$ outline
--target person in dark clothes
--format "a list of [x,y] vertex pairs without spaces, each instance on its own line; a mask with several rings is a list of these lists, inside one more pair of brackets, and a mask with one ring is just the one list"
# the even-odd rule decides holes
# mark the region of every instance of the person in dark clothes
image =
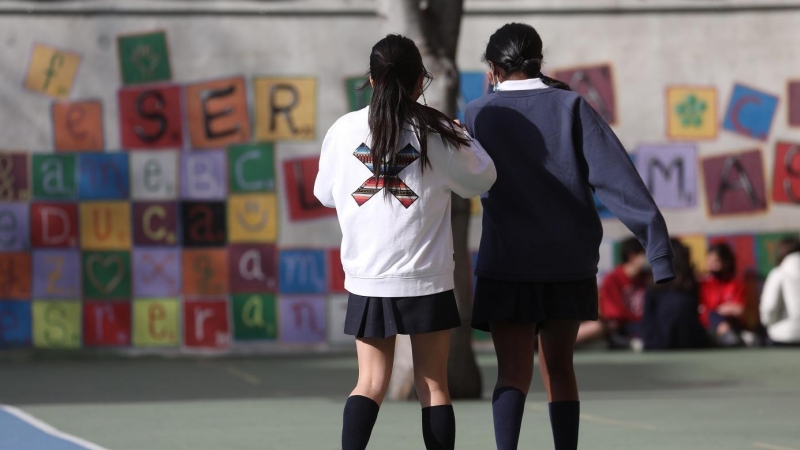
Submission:
[[632,339],[642,339],[641,321],[644,308],[644,299],[645,291],[651,279],[646,252],[637,238],[630,238],[623,241],[620,246],[622,262],[615,270],[605,276],[601,284],[599,294],[599,320],[582,322],[575,345],[581,345],[600,338],[605,338],[610,348],[630,348]]
[[342,450],[365,450],[390,381],[397,333],[410,335],[413,357],[415,387],[422,409],[422,432],[426,450],[452,450],[455,445],[455,417],[448,391],[447,366],[451,329],[462,324],[454,293],[454,268],[451,217],[452,192],[467,199],[487,191],[496,179],[495,166],[485,151],[442,113],[418,102],[429,77],[418,49],[411,39],[391,34],[374,45],[370,58],[370,82],[374,88],[369,107],[343,116],[330,128],[323,142],[314,194],[324,206],[336,208],[343,236],[341,252],[348,298],[344,333],[355,336],[359,370],[358,381],[343,409]]
[[731,247],[723,242],[711,246],[708,251],[707,264],[708,273],[700,282],[700,320],[707,329],[715,338],[717,344],[723,347],[739,347],[745,345],[740,333],[743,328],[742,318],[745,312],[746,300],[746,287],[743,281],[737,276],[736,257]]
[[475,273],[477,278],[472,324],[474,328],[491,332],[498,360],[498,378],[492,402],[497,449],[517,449],[525,401],[532,377],[534,348],[538,334],[540,372],[550,401],[550,418],[556,450],[577,449],[580,408],[578,390],[573,365],[574,345],[581,321],[598,319],[598,292],[596,279],[603,228],[592,195],[595,191],[606,206],[632,230],[646,248],[656,281],[665,282],[674,278],[670,240],[665,221],[621,143],[597,112],[579,95],[568,90],[565,84],[541,75],[543,41],[530,25],[511,23],[500,28],[490,38],[484,58],[488,63],[491,82],[497,91],[470,103],[466,108],[465,126],[495,161],[499,179],[483,198],[483,230]]
[[698,317],[698,284],[692,263],[690,249],[677,240],[672,240],[672,246],[675,254],[674,266],[677,277],[673,282],[667,285],[654,285],[648,288],[644,300],[644,311],[642,323],[644,346],[646,350],[667,349],[683,349],[704,348],[710,345],[708,336]]

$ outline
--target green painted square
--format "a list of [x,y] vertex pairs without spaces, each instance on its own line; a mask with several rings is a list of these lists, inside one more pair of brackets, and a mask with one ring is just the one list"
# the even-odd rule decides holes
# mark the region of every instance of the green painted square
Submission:
[[491,333],[487,332],[481,330],[473,329],[473,340],[477,342],[487,342],[492,340],[491,337]]
[[239,294],[232,296],[234,335],[234,340],[275,340],[278,332],[276,298],[271,294]]
[[84,252],[82,256],[83,289],[84,297],[91,299],[129,299],[131,294],[131,262],[130,253],[123,251],[98,251],[96,252]]
[[162,31],[151,33],[118,37],[118,48],[121,73],[124,85],[132,85],[171,80],[172,76],[165,33]]
[[345,80],[350,111],[355,111],[360,110],[368,106],[371,100],[373,90],[369,83],[367,78],[363,77],[352,77]]
[[786,232],[780,233],[761,234],[756,236],[756,256],[758,272],[762,277],[766,277],[775,266],[777,245],[779,241],[787,237],[794,238],[798,238],[798,232]]
[[55,154],[34,154],[32,157],[32,169],[33,195],[35,199],[50,200],[63,200],[74,199],[77,193],[76,178],[76,156],[67,154],[63,155]]
[[276,186],[275,175],[274,149],[272,143],[253,143],[231,146],[228,150],[228,160],[230,191],[233,193],[266,192],[274,191]]
[[622,242],[615,242],[613,245],[614,267],[618,266],[623,263],[622,262],[623,257],[622,252]]

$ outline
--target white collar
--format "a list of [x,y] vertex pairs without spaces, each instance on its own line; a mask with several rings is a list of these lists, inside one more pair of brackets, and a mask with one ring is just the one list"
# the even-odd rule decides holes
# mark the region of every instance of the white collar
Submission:
[[517,80],[507,80],[501,83],[497,90],[501,91],[534,90],[537,89],[545,89],[549,87],[539,78],[531,78],[533,79]]

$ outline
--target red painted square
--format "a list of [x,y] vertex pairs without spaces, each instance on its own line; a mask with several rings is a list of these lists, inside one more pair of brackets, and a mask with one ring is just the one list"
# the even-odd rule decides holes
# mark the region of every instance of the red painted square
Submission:
[[186,347],[197,348],[223,349],[228,347],[231,339],[230,333],[227,302],[223,300],[185,300],[184,305],[184,342]]
[[783,142],[778,142],[776,146],[776,154],[774,171],[773,200],[779,203],[787,203],[800,204],[800,144]]
[[800,127],[800,80],[796,80],[794,81],[790,81],[788,85],[788,98],[789,120],[789,125],[793,127]]
[[0,152],[0,201],[26,201],[30,199],[30,189],[29,170],[28,166],[29,160],[27,153],[12,153]]
[[0,299],[21,300],[27,300],[31,299],[32,289],[32,268],[31,253],[0,253]]
[[338,249],[333,249],[328,252],[328,291],[331,293],[347,293],[344,286],[345,284],[345,274],[341,260],[341,250],[337,248]]
[[38,248],[77,248],[79,244],[78,213],[77,203],[32,203],[31,208],[31,238],[32,246]]
[[276,293],[278,286],[277,280],[278,276],[277,251],[276,246],[272,244],[239,244],[228,246],[229,267],[228,271],[230,279],[230,291],[235,294],[246,293]]
[[710,157],[702,161],[708,207],[711,216],[717,216],[733,214],[751,213],[767,210],[766,187],[762,152],[758,149],[747,152]]
[[84,345],[88,347],[104,347],[127,346],[131,344],[131,304],[127,302],[108,302],[86,301],[84,305],[84,316],[83,320],[84,334]]
[[176,246],[179,244],[178,239],[178,204],[175,202],[138,202],[133,204],[133,232],[134,244],[137,246]]
[[734,236],[717,236],[709,238],[709,244],[712,245],[720,243],[726,243],[731,246],[736,257],[737,275],[741,277],[749,272],[753,272],[757,270],[756,246],[754,236],[750,235],[736,235]]
[[292,221],[306,220],[324,217],[331,217],[336,216],[336,210],[322,205],[313,194],[314,184],[319,168],[319,159],[315,157],[283,161],[283,165],[289,208],[289,216]]
[[123,88],[119,90],[118,97],[120,120],[121,140],[123,148],[132,149],[181,148],[183,144],[183,128],[181,94],[181,88],[177,86]]

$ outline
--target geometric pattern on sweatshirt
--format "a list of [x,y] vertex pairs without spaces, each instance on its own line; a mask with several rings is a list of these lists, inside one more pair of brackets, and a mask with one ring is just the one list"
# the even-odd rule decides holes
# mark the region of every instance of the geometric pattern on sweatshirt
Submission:
[[[367,180],[352,194],[358,205],[361,206],[386,187],[391,194],[407,209],[419,198],[417,194],[399,178],[399,173],[415,161],[420,158],[420,153],[409,143],[402,151],[398,152],[393,164],[386,164],[382,165],[380,176],[376,178],[374,175]],[[362,143],[353,154],[374,174],[374,161],[369,147]]]

